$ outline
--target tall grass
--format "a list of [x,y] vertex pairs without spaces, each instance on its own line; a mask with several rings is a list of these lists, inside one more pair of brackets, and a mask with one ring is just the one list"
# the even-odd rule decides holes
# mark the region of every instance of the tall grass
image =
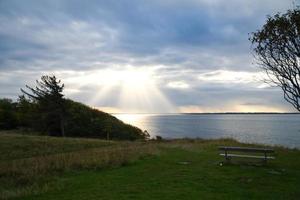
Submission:
[[16,134],[12,131],[0,131],[0,162],[10,160],[27,158],[39,156],[43,156],[53,154],[72,152],[94,148],[109,146],[114,145],[119,145],[119,142],[95,139],[79,138],[64,138],[60,137],[40,136],[26,135]]
[[83,150],[75,152],[63,153],[58,154],[34,157],[30,158],[13,160],[0,163],[0,180],[2,189],[0,189],[0,198],[6,199],[47,190],[51,187],[49,181],[53,180],[52,176],[71,170],[80,170],[85,169],[90,170],[94,170],[125,165],[147,155],[157,154],[158,150],[155,144],[141,143],[135,142],[137,143],[121,143],[117,146],[113,146]]

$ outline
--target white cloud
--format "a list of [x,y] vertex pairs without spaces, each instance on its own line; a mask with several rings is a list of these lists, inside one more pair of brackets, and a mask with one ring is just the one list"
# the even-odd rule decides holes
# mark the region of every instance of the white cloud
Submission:
[[175,81],[173,82],[169,82],[167,85],[167,87],[175,89],[188,89],[190,87],[189,84],[185,83],[187,82],[181,81]]
[[[217,0],[184,0],[149,1],[141,3],[140,1],[123,1],[118,3],[103,1],[80,2],[70,4],[66,1],[50,1],[42,2],[29,0],[25,2],[10,0],[1,4],[0,13],[0,97],[15,97],[20,93],[19,88],[32,83],[43,74],[55,74],[66,83],[66,96],[76,99],[94,106],[119,109],[117,100],[120,95],[121,82],[126,82],[127,86],[131,85],[131,92],[141,85],[136,83],[147,79],[149,91],[143,91],[143,97],[148,95],[148,99],[126,94],[127,97],[133,99],[130,105],[125,102],[121,102],[125,108],[137,106],[138,110],[144,105],[138,105],[137,100],[146,102],[149,106],[162,108],[159,104],[164,104],[168,111],[177,109],[173,107],[189,106],[190,111],[195,109],[189,105],[201,105],[201,110],[211,109],[219,107],[228,108],[229,103],[243,96],[249,98],[253,97],[261,99],[260,103],[267,99],[275,105],[283,105],[282,98],[279,91],[271,91],[269,87],[260,81],[264,78],[252,64],[252,57],[247,34],[258,29],[266,19],[266,15],[285,10],[292,5],[289,1],[253,0],[244,1],[232,0],[227,1]],[[221,98],[223,102],[216,101],[216,95]],[[141,73],[130,73],[133,71],[144,71]],[[102,86],[109,84],[111,89]],[[129,68],[133,70],[126,73]],[[129,76],[133,77],[128,79],[124,78]],[[151,96],[151,92],[156,94]]]
[[236,71],[220,70],[216,70],[214,71],[208,72],[200,74],[198,77],[199,80],[205,82],[210,82],[224,84],[261,84],[262,81],[265,76],[262,72],[252,72]]

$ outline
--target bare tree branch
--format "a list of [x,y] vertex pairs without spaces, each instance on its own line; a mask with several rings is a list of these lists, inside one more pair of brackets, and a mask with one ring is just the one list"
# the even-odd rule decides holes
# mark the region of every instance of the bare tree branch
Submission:
[[272,17],[269,16],[265,25],[259,30],[253,33],[249,39],[252,43],[253,49],[255,54],[254,56],[260,66],[267,74],[268,78],[265,82],[274,84],[283,90],[285,100],[294,106],[300,112],[300,68],[299,64],[300,52],[300,11],[299,7],[295,9],[287,11],[285,14],[277,14]]

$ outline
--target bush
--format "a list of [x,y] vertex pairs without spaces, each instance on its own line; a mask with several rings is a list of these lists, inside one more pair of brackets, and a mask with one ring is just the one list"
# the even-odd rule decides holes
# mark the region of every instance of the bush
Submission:
[[163,140],[162,136],[158,136],[160,135],[156,136],[156,140],[158,141],[162,141]]
[[0,129],[11,129],[16,128],[18,124],[16,112],[16,104],[11,101],[13,100],[7,99],[0,99]]
[[[110,114],[91,108],[81,103],[80,103],[67,99],[65,101],[65,117],[64,122],[65,136],[70,137],[86,137],[119,140],[132,140],[147,139],[148,133],[143,131],[136,127],[125,123]],[[55,124],[58,128],[53,127],[53,123],[51,124],[47,118],[44,112],[37,108],[38,106],[37,102],[28,100],[21,96],[18,102],[15,103],[8,99],[0,99],[0,129],[14,129],[16,128],[29,129],[43,133],[47,133],[51,135],[61,136],[60,131],[59,124]]]
[[65,126],[66,136],[85,137],[90,137],[107,139],[126,140],[130,140],[145,139],[145,134],[138,128],[124,123],[120,120],[113,116],[107,113],[89,107],[83,104],[70,100],[66,100],[66,119]]

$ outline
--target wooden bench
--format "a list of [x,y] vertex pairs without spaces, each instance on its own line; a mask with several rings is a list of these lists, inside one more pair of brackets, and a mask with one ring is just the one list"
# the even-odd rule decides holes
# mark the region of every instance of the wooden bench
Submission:
[[[224,151],[224,153],[220,153],[220,156],[224,156],[226,160],[226,161],[230,161],[232,157],[242,158],[261,159],[265,162],[270,159],[275,159],[275,157],[274,156],[270,156],[267,154],[273,154],[274,152],[274,150],[273,149],[261,148],[240,147],[232,147],[226,146],[222,146],[218,148],[220,152],[221,151]],[[229,152],[243,152],[248,153],[248,154],[233,154]],[[252,154],[249,155],[249,153],[250,153]]]

